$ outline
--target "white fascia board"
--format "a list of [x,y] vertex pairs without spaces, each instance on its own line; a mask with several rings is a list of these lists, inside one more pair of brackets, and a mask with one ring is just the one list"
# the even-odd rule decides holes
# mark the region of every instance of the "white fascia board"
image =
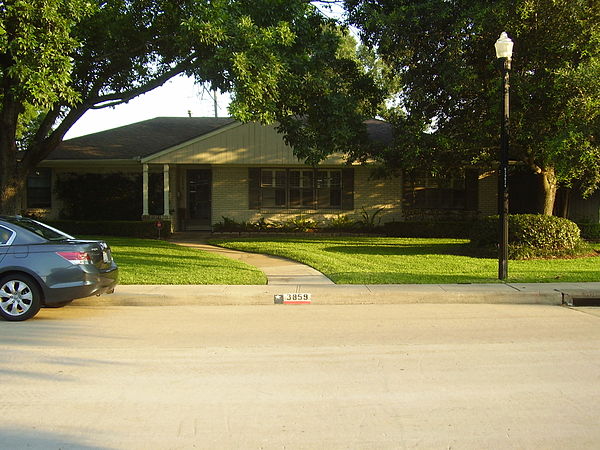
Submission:
[[102,166],[139,166],[140,164],[139,160],[131,159],[89,159],[91,160],[83,159],[72,159],[70,160],[45,160],[38,164],[37,167],[76,167],[87,166],[93,167]]

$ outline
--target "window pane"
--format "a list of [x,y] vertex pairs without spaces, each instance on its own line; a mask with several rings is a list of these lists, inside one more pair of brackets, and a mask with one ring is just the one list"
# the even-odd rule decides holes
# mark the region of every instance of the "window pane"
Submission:
[[269,170],[262,170],[261,173],[261,186],[266,187],[272,186],[273,182],[273,171]]
[[286,171],[284,170],[277,170],[279,171],[275,171],[275,185],[276,187],[285,188],[286,186]]
[[318,171],[317,176],[317,188],[321,188],[328,187],[328,172],[326,171]]
[[301,173],[302,172],[295,170],[289,172],[289,183],[290,187],[300,187]]
[[273,207],[284,207],[286,203],[285,198],[285,189],[275,188],[262,188],[262,201],[261,206],[266,208]]
[[302,205],[306,207],[310,207],[313,208],[314,206],[314,193],[313,189],[302,189]]
[[0,244],[6,244],[13,234],[14,233],[4,227],[0,227]]
[[50,169],[39,169],[32,175],[27,178],[27,207],[32,208],[43,208],[51,206],[51,173]]
[[287,190],[279,188],[275,190],[275,198],[276,206],[279,207],[285,207],[286,205],[286,191]]
[[341,189],[332,189],[334,188],[330,189],[330,207],[338,208],[341,207],[341,197],[342,199],[341,193]]
[[290,198],[289,203],[291,208],[292,207],[300,207],[301,205],[301,190],[299,189],[294,188],[290,188],[289,192]]
[[333,187],[341,187],[341,171],[330,171],[330,186]]
[[303,171],[302,174],[302,187],[307,188],[312,188],[313,186],[313,171]]

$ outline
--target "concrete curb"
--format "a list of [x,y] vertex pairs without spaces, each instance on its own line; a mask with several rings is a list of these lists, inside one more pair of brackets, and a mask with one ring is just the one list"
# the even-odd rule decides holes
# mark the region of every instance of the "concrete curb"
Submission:
[[420,303],[459,304],[532,304],[557,305],[566,304],[573,295],[600,298],[600,283],[505,284],[493,284],[403,285],[257,285],[130,285],[118,286],[114,294],[77,300],[74,304],[82,306],[150,306],[199,305],[273,305],[275,294],[296,293],[311,293],[313,305],[403,304]]

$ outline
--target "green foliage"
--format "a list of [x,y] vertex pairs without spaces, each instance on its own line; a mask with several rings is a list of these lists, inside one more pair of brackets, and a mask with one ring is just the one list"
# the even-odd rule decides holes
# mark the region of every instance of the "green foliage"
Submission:
[[361,210],[361,219],[358,220],[357,225],[359,228],[365,231],[373,231],[380,225],[381,221],[381,217],[377,217],[384,211],[384,208],[378,208],[370,212],[366,208],[362,207]]
[[[382,98],[371,77],[348,49],[348,34],[332,20],[322,16],[314,5],[304,0],[151,0],[111,0],[90,2],[83,0],[14,0],[0,5],[0,83],[2,87],[0,109],[0,208],[14,213],[18,195],[29,172],[55,149],[71,126],[89,110],[122,104],[161,85],[178,74],[193,76],[199,82],[232,94],[231,115],[243,121],[278,122],[278,128],[300,158],[314,164],[335,151],[350,152],[367,143],[362,121],[374,114]],[[17,137],[22,154],[16,158]]]
[[600,223],[577,223],[581,231],[581,236],[585,239],[589,240],[600,241]]
[[317,229],[319,225],[315,220],[308,218],[300,216],[288,219],[284,221],[279,224],[279,229],[282,231],[300,232],[304,232],[313,231]]
[[314,231],[320,226],[317,222],[309,218],[304,217],[300,216],[290,218],[284,221],[268,221],[262,218],[255,222],[239,222],[233,219],[222,216],[224,221],[213,224],[213,229],[217,232],[267,232],[271,231],[286,232],[301,232]]
[[[524,259],[541,257],[574,256],[582,252],[586,254],[590,252],[590,248],[581,240],[579,228],[575,223],[567,219],[551,216],[527,214],[509,216],[509,238],[508,243],[509,259]],[[492,250],[497,248],[499,236],[499,225],[497,216],[493,216],[478,221],[473,227],[471,233],[471,244],[475,247]]]
[[[157,238],[159,234],[155,221],[135,221],[113,220],[80,221],[76,220],[64,220],[52,221],[44,220],[44,222],[52,226],[76,237],[92,235],[99,236],[120,236],[140,238]],[[162,221],[163,226],[160,232],[160,238],[165,239],[171,236],[171,221]]]
[[130,177],[118,173],[113,174],[65,174],[56,180],[56,193],[64,205],[60,216],[65,219],[80,220],[139,220],[142,214],[141,181],[140,176]]
[[4,81],[1,96],[7,95],[21,103],[45,110],[60,101],[71,104],[79,99],[79,93],[73,88],[71,74],[73,62],[70,56],[80,43],[73,37],[73,31],[78,22],[93,12],[93,7],[90,2],[83,0],[55,0],[51,1],[35,0],[17,0],[4,3],[0,8],[0,56],[3,62],[0,66],[0,75]]
[[249,225],[247,222],[238,222],[233,219],[223,216],[222,217],[223,221],[213,224],[213,230],[217,232],[237,232],[248,231]]
[[358,227],[357,221],[353,219],[346,215],[341,215],[339,214],[334,217],[328,219],[323,223],[322,228],[323,231],[342,232],[349,232],[356,231]]
[[344,0],[350,22],[359,28],[363,38],[379,55],[391,70],[391,75],[399,78],[401,87],[396,92],[397,108],[389,110],[388,117],[396,125],[396,135],[401,137],[396,147],[385,149],[374,155],[389,166],[438,170],[474,163],[491,163],[497,160],[499,150],[500,72],[493,45],[503,30],[515,41],[511,75],[511,158],[523,161],[531,170],[544,175],[551,184],[583,181],[584,191],[588,194],[598,187],[600,180],[599,108],[600,88],[600,5],[598,0],[568,1],[542,0],[500,0],[492,2],[484,0]]

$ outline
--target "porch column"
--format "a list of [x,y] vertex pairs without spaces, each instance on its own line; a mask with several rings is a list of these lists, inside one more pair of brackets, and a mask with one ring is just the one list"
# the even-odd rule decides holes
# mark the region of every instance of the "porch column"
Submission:
[[148,216],[149,214],[149,209],[148,204],[149,206],[148,195],[149,189],[148,164],[143,164],[143,212],[142,216]]
[[163,190],[164,206],[164,210],[163,215],[168,217],[170,214],[170,193],[169,170],[169,165],[164,163],[163,168]]

